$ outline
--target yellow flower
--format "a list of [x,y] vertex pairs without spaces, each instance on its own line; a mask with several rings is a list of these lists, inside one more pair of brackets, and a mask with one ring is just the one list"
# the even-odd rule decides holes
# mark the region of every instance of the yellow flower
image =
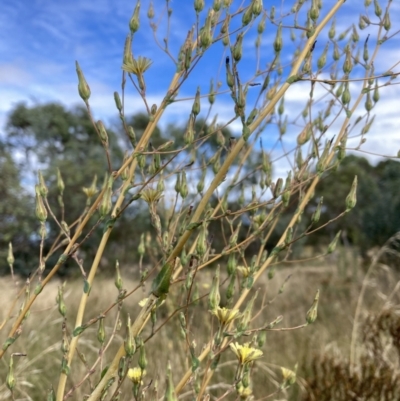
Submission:
[[149,204],[154,204],[158,202],[162,197],[163,195],[162,191],[150,188],[145,188],[141,193],[141,198],[146,202]]
[[242,345],[241,345],[237,343],[233,343],[229,345],[231,349],[234,352],[238,359],[240,363],[240,364],[244,365],[249,363],[256,359],[260,358],[263,354],[261,350],[254,348],[250,346],[250,343],[246,343]]
[[245,278],[246,278],[250,275],[250,271],[251,272],[249,267],[241,266],[237,266],[237,268],[243,276]]
[[138,367],[134,367],[136,368],[130,368],[128,371],[127,375],[130,380],[135,384],[137,384],[141,383],[142,378],[145,376],[146,372],[144,369],[143,371]]
[[228,309],[224,307],[220,309],[219,305],[216,309],[212,310],[209,312],[216,316],[222,325],[226,325],[233,321],[234,320],[240,317],[240,314],[238,309]]
[[151,60],[145,57],[140,56],[136,59],[133,59],[132,61],[123,64],[122,69],[128,73],[132,73],[138,76],[143,74],[150,66],[153,62]]
[[293,371],[289,369],[282,367],[281,368],[282,375],[283,377],[283,381],[282,385],[283,387],[287,387],[293,385],[296,381],[296,372]]
[[246,400],[252,393],[252,389],[250,387],[246,387],[240,386],[238,390],[237,390],[239,395],[241,399]]

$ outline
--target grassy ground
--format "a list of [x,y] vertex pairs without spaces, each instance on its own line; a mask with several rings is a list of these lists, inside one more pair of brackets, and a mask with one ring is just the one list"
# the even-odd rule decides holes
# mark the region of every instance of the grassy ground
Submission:
[[[298,382],[285,396],[289,399],[300,399],[307,394],[309,378],[313,376],[314,357],[333,353],[347,359],[350,352],[350,341],[356,305],[364,273],[359,262],[351,253],[338,252],[335,259],[323,262],[282,266],[271,280],[265,278],[254,287],[259,290],[252,327],[258,327],[272,321],[279,315],[285,317],[279,327],[293,327],[303,324],[316,290],[320,288],[320,300],[317,322],[299,330],[268,332],[266,342],[263,347],[264,357],[257,362],[253,374],[255,399],[259,399],[276,389],[281,380],[280,366],[293,369],[298,362]],[[16,399],[42,399],[51,386],[57,387],[61,356],[62,321],[55,302],[59,282],[53,282],[39,297],[29,317],[23,326],[23,332],[12,348],[13,352],[27,353],[26,357],[15,358],[15,376],[17,380]],[[159,379],[160,393],[164,387],[164,380],[167,363],[171,360],[175,383],[190,365],[185,355],[186,343],[182,336],[178,320],[176,316],[146,343],[148,364],[145,384],[151,380]],[[378,266],[367,288],[362,316],[378,314],[388,303],[388,296],[397,284],[397,273],[386,266]],[[76,358],[73,364],[67,391],[77,384],[99,356],[100,345],[97,339],[97,323],[83,333],[79,343],[81,358],[85,357],[85,363]],[[205,299],[194,315],[190,309],[187,315],[190,324],[189,337],[196,342],[196,354],[200,353],[203,346],[210,339],[212,326],[216,326],[216,320],[210,319]],[[96,317],[116,299],[117,293],[112,279],[99,280],[92,290],[84,321]],[[220,396],[228,387],[225,383],[231,383],[236,367],[236,360],[232,352],[226,352],[221,359],[209,390],[214,395]],[[66,282],[65,299],[67,307],[67,326],[72,331],[83,285],[82,281],[72,280]],[[112,344],[97,366],[96,372],[90,375],[90,382],[93,387],[99,379],[99,373],[109,362],[113,352],[123,341],[125,334],[125,324],[123,323]],[[1,301],[0,322],[4,319],[16,291],[14,283],[7,277],[0,280]],[[147,294],[148,287],[137,291],[124,301],[120,317],[124,323],[128,312],[133,319],[139,310],[138,302]],[[180,301],[181,295],[177,288],[171,292],[170,300],[159,310],[156,328],[163,322]],[[117,312],[115,307],[105,319],[107,341],[116,322]],[[73,393],[72,399],[80,400],[89,389],[88,381]],[[6,378],[9,353],[0,362],[0,378]],[[124,272],[124,287],[129,291],[138,284],[133,280],[129,280],[130,272]],[[12,399],[2,379],[0,383],[0,400]],[[212,270],[203,273],[202,282],[209,283]],[[400,299],[397,294],[392,294],[391,305],[397,305]],[[150,322],[144,330],[144,340],[151,334]],[[3,342],[9,327],[9,322],[0,333]],[[191,387],[187,386],[184,391],[183,399],[191,398],[189,391]],[[290,275],[282,293],[278,295],[279,289]],[[208,292],[205,285],[200,287],[200,294]],[[272,399],[283,399],[285,394],[281,394]],[[234,399],[233,393],[226,399]],[[124,394],[131,394],[130,389]],[[132,399],[125,395],[125,400]],[[136,356],[132,365],[136,363]]]

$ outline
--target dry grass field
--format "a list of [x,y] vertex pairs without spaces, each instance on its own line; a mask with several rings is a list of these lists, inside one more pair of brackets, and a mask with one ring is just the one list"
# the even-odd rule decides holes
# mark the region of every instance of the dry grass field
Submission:
[[[326,378],[339,365],[349,360],[351,336],[357,301],[365,272],[350,252],[339,251],[335,260],[294,266],[288,265],[277,270],[273,279],[260,280],[254,288],[259,291],[254,310],[252,327],[260,327],[282,315],[284,320],[275,328],[287,328],[302,325],[316,290],[320,289],[320,300],[317,319],[315,323],[299,330],[277,331],[268,331],[263,347],[264,357],[257,362],[252,376],[255,400],[275,390],[281,381],[281,367],[292,369],[298,364],[297,383],[286,392],[282,392],[273,399],[340,399],[320,392],[324,387],[316,376],[316,369],[327,369]],[[60,369],[62,329],[62,320],[55,301],[60,281],[49,284],[46,293],[40,295],[23,327],[23,332],[13,347],[13,352],[27,353],[26,357],[16,358],[14,375],[17,381],[18,399],[35,400],[41,399],[51,386],[56,387]],[[165,373],[168,361],[173,361],[173,375],[176,382],[190,365],[183,351],[187,346],[181,332],[178,315],[170,316],[179,303],[181,294],[173,286],[168,302],[159,309],[154,328],[162,332],[150,339],[152,323],[148,322],[142,336],[146,343],[148,366],[146,370],[146,381],[157,380],[161,395],[163,394]],[[361,320],[369,319],[368,333],[374,332],[372,320],[390,310],[400,329],[400,318],[397,312],[399,297],[396,285],[399,275],[386,265],[378,265],[368,282],[362,307]],[[83,377],[88,374],[89,379],[75,390],[71,399],[82,399],[89,386],[94,386],[99,379],[101,370],[110,362],[108,357],[116,350],[111,348],[103,355],[97,337],[98,324],[93,324],[83,333],[78,346],[79,352],[72,369],[67,393],[73,386],[78,386]],[[95,318],[115,301],[117,294],[113,279],[103,278],[92,289],[84,321]],[[210,338],[213,322],[208,315],[206,298],[194,316],[188,311],[190,337],[196,341],[196,353],[200,351]],[[220,361],[213,381],[208,390],[214,400],[230,387],[222,383],[231,382],[235,372],[236,360],[232,354],[228,357],[224,354]],[[66,281],[64,290],[68,325],[73,326],[72,319],[76,313],[83,283],[72,279]],[[147,286],[137,290],[124,301],[119,314],[121,322],[125,321],[128,312],[134,318],[139,310],[139,301],[144,298],[148,290]],[[2,323],[16,293],[15,285],[8,277],[0,280],[1,302],[0,318]],[[105,318],[106,343],[114,329],[117,340],[110,346],[114,348],[123,342],[125,334],[125,325],[119,328],[116,320],[118,307],[114,307]],[[136,275],[132,267],[123,272],[124,287],[129,291],[138,286],[137,282],[128,277]],[[393,347],[388,334],[385,349],[376,357],[394,361],[396,357],[390,351]],[[366,328],[362,322],[357,342],[357,350],[363,353]],[[12,399],[5,383],[0,383],[0,400]],[[6,358],[1,361],[0,376],[5,377],[7,369]],[[214,269],[202,272],[205,283],[209,283]],[[188,399],[189,392],[183,391],[179,399]],[[4,337],[10,323],[7,323],[0,334]],[[205,285],[200,290],[200,295],[206,294],[208,290]],[[98,360],[95,371],[90,372],[90,367]],[[316,391],[319,398],[313,396],[311,386]],[[221,290],[222,297],[227,285],[223,284]],[[169,317],[168,324],[159,328]],[[132,367],[137,359],[135,354]],[[376,400],[385,398],[367,398]],[[284,283],[283,291],[279,291]]]

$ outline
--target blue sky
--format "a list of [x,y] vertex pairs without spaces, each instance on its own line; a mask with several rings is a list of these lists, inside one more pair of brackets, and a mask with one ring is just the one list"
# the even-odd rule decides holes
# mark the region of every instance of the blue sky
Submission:
[[[61,2],[46,0],[22,0],[15,2],[0,0],[0,24],[4,37],[0,44],[0,127],[4,126],[7,114],[16,102],[25,101],[29,104],[36,102],[58,101],[69,107],[81,103],[77,90],[77,81],[74,62],[78,59],[92,91],[90,102],[95,116],[108,122],[116,120],[117,116],[112,93],[121,89],[121,65],[123,46],[128,30],[128,23],[136,2],[123,0],[72,0]],[[175,69],[170,58],[157,47],[146,14],[149,1],[143,0],[141,10],[141,27],[134,37],[133,46],[134,56],[145,56],[153,59],[153,64],[145,76],[149,103],[160,104]],[[400,134],[398,130],[400,88],[394,85],[381,90],[381,100],[376,106],[376,122],[368,135],[364,150],[393,155],[400,149]],[[226,54],[221,43],[217,43],[200,62],[193,76],[182,88],[179,94],[180,99],[193,96],[199,85],[203,94],[208,91],[210,79],[222,82],[221,90],[226,89],[224,62]],[[170,5],[173,9],[170,31],[171,52],[175,57],[195,18],[192,0],[171,0]],[[375,66],[377,72],[383,72],[400,60],[400,39],[396,36],[382,47]],[[353,23],[358,25],[358,12],[364,12],[362,0],[346,2],[337,17],[337,33],[341,32]],[[307,102],[309,84],[299,82],[288,91],[285,102],[286,110],[298,114]],[[244,55],[239,67],[242,81],[254,75],[256,58],[254,44],[255,34],[249,34],[244,41]],[[190,112],[192,101],[175,103],[168,111],[163,121],[164,127],[169,122],[185,123]],[[261,67],[273,56],[272,44],[276,30],[268,22],[261,44]],[[157,36],[162,45],[166,30],[165,1],[154,0],[155,21],[160,21]],[[226,121],[232,116],[233,108],[229,95],[223,95],[218,98],[212,114],[218,113],[220,118]],[[126,96],[127,114],[145,110],[142,101],[128,82]],[[391,8],[392,32],[399,28],[395,23],[400,20],[400,8],[398,2],[393,2]],[[284,32],[285,50],[282,55],[282,62],[288,62],[291,49],[288,31]],[[326,30],[317,42],[316,54],[322,50],[328,40]],[[289,129],[286,141],[293,144],[298,130]],[[278,16],[281,9],[281,1],[263,2],[266,7],[276,3]],[[202,22],[212,1],[206,1],[206,6],[200,17]],[[359,31],[362,44],[368,32],[373,34],[373,30]],[[334,0],[324,2],[323,15]],[[247,2],[233,1],[235,7]],[[206,109],[208,101],[204,100],[202,110]],[[366,12],[373,18],[373,8]],[[253,93],[258,94],[258,88],[250,88]],[[284,3],[283,11],[292,5]],[[231,128],[238,129],[240,125],[235,123]],[[254,100],[255,95],[249,94],[250,101]],[[399,72],[400,65],[393,69]],[[298,21],[304,23],[304,17]],[[304,7],[309,8],[308,1]],[[387,6],[382,2],[383,9]]]

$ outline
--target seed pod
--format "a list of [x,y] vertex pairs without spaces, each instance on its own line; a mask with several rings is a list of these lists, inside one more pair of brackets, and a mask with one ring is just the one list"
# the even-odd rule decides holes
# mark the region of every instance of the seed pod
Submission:
[[306,322],[309,324],[314,323],[317,317],[317,313],[319,297],[319,290],[317,290],[313,303],[311,307],[308,311],[306,315]]
[[78,77],[78,90],[79,94],[82,99],[86,104],[90,97],[91,93],[89,86],[87,83],[83,73],[80,67],[78,62],[76,60],[76,70]]
[[209,310],[214,310],[218,307],[220,302],[219,282],[220,272],[220,268],[218,264],[215,274],[213,278],[212,284],[209,296]]
[[367,23],[366,23],[364,18],[362,17],[364,16],[360,16],[359,20],[359,24],[358,25],[360,30],[363,30],[367,27]]
[[290,171],[287,177],[285,182],[285,186],[284,191],[282,195],[282,202],[284,207],[287,207],[289,203],[291,195],[290,184],[291,186],[291,171]]
[[339,230],[339,231],[335,236],[331,243],[330,243],[328,247],[327,254],[329,254],[333,253],[335,249],[339,238],[341,233],[341,230]]
[[231,17],[230,14],[228,14],[225,19],[221,27],[220,33],[223,34],[229,33],[228,32],[228,30]]
[[337,89],[335,94],[338,99],[342,94],[344,89],[344,85],[343,82],[342,82]]
[[138,248],[138,253],[140,257],[143,257],[145,253],[145,246],[144,237],[144,233],[142,233],[140,238],[140,242]]
[[280,23],[278,28],[277,32],[273,45],[275,53],[280,53],[280,50],[281,52],[283,46],[282,35],[282,23]]
[[242,45],[244,34],[243,32],[242,32],[237,35],[236,41],[232,49],[232,55],[233,59],[237,62],[239,62],[242,56]]
[[237,263],[236,256],[234,252],[231,252],[228,259],[227,266],[227,271],[229,276],[231,276],[235,274],[236,273]]
[[272,22],[275,18],[275,6],[272,6],[270,12],[270,19]]
[[138,0],[135,7],[134,11],[129,23],[129,27],[132,35],[138,30],[140,25],[139,18],[140,4],[140,0]]
[[346,198],[346,212],[350,211],[351,209],[355,207],[357,200],[356,196],[357,186],[357,176],[355,176],[355,177],[352,184],[351,189],[347,197]]

